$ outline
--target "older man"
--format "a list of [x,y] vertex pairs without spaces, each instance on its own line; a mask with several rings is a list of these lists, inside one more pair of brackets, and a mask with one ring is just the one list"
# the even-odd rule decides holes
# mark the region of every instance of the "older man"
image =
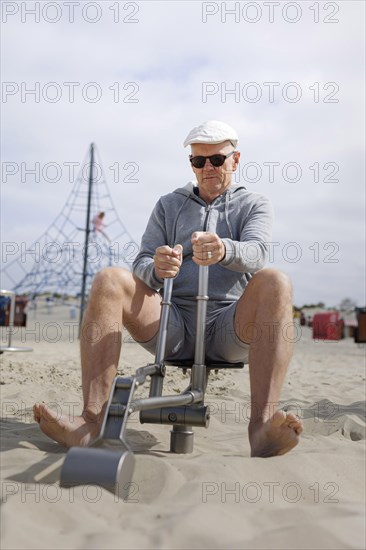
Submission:
[[[81,338],[82,379],[84,407],[82,417],[58,417],[43,404],[35,404],[34,414],[43,432],[65,446],[87,445],[99,430],[101,418],[117,368],[121,347],[121,330],[116,338],[116,326],[125,325],[136,341],[154,353],[159,325],[161,290],[164,278],[175,277],[169,324],[166,355],[168,359],[188,359],[194,357],[194,346],[198,265],[210,265],[207,317],[206,356],[208,361],[249,361],[251,396],[251,413],[249,435],[252,456],[267,457],[286,453],[297,444],[303,426],[297,416],[277,409],[281,389],[292,353],[291,335],[292,319],[292,290],[288,277],[275,269],[263,269],[271,236],[271,210],[268,200],[261,195],[247,191],[244,186],[233,183],[233,174],[238,166],[240,154],[237,149],[238,137],[234,129],[220,121],[208,121],[193,129],[183,144],[191,147],[190,163],[197,180],[161,198],[155,206],[142,239],[141,247],[133,267],[133,273],[121,268],[106,268],[95,277],[83,323],[90,328],[87,338]],[[93,340],[93,326],[99,332]]]

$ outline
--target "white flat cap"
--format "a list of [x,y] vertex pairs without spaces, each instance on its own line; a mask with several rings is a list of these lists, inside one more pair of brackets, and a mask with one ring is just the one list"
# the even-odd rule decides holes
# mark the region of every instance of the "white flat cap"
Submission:
[[227,124],[223,122],[214,120],[210,120],[205,122],[191,130],[184,142],[184,147],[195,143],[216,144],[229,140],[235,148],[238,143],[238,136],[235,130]]

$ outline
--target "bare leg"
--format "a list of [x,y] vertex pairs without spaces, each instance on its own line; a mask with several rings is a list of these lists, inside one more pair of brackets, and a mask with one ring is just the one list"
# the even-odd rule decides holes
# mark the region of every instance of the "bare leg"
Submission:
[[249,436],[252,456],[264,457],[284,454],[297,445],[302,428],[301,421],[293,414],[277,410],[281,389],[292,354],[293,326],[291,283],[286,275],[274,269],[263,269],[253,277],[237,305],[235,320],[235,330],[240,339],[250,344],[249,360],[251,395],[251,417],[249,427]]
[[84,407],[82,417],[59,417],[43,403],[34,405],[34,417],[42,429],[49,437],[66,446],[86,446],[98,433],[106,402],[108,398],[112,382],[116,374],[122,343],[122,322],[137,341],[149,341],[158,331],[160,315],[160,296],[124,268],[106,268],[95,276],[81,330],[81,360]]

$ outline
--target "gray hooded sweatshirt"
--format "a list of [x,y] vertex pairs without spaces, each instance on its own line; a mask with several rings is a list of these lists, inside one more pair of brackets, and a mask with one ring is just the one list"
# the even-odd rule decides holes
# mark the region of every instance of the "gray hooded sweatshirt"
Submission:
[[173,246],[180,243],[183,247],[183,261],[179,272],[174,281],[172,299],[177,303],[188,300],[195,300],[198,283],[198,267],[192,260],[192,246],[191,241],[192,233],[196,231],[207,231],[216,233],[222,240],[226,249],[226,255],[220,263],[210,266],[208,295],[211,300],[229,303],[238,300],[252,275],[264,266],[268,255],[268,244],[271,240],[272,210],[268,199],[261,194],[250,192],[241,184],[234,184],[209,205],[195,193],[196,182],[191,182],[160,198],[153,210],[142,238],[140,250],[133,264],[133,272],[150,287],[158,291],[163,287],[163,280],[157,277],[154,270],[153,256],[157,247],[164,245]]

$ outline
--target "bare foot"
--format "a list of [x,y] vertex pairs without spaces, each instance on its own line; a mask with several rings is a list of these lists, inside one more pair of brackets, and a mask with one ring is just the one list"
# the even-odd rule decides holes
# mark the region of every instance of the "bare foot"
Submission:
[[298,444],[300,435],[303,430],[303,426],[299,417],[292,413],[286,413],[285,411],[279,410],[274,413],[272,417],[262,424],[255,423],[249,427],[249,436],[251,448],[251,457],[268,457],[280,455],[287,453]]
[[87,422],[82,416],[73,416],[71,417],[63,415],[61,416],[47,407],[45,403],[36,403],[33,408],[34,417],[35,421],[39,424],[42,431],[49,437],[65,447],[80,446],[87,446],[92,439],[96,436],[99,430],[99,425],[96,420]]

